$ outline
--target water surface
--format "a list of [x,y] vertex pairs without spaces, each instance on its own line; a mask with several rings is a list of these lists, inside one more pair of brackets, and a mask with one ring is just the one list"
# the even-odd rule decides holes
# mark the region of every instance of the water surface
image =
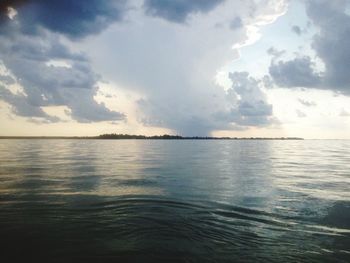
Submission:
[[97,140],[0,140],[0,228],[1,262],[14,262],[32,259],[44,262],[350,262],[350,141],[319,140],[291,141],[217,141]]

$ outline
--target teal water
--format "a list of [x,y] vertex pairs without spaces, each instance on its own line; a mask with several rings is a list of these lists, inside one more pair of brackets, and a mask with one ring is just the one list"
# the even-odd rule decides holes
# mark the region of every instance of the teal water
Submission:
[[350,141],[332,140],[276,141],[158,141],[119,140],[0,140],[0,262],[25,262],[32,259],[38,262],[350,262]]

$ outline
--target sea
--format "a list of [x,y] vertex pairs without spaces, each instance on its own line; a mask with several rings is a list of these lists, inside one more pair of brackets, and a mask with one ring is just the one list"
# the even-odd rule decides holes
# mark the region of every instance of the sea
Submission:
[[0,262],[216,262],[350,262],[350,140],[130,140],[56,139],[2,139],[0,143]]

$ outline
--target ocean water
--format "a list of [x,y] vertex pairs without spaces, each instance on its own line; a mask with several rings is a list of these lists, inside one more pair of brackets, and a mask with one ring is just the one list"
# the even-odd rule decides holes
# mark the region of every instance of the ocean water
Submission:
[[333,140],[275,141],[221,141],[81,140],[24,140],[0,140],[0,262],[83,262],[350,262],[350,141]]

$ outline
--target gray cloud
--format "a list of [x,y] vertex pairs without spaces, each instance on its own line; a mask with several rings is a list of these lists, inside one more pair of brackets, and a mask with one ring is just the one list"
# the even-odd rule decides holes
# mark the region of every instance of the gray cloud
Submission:
[[350,44],[350,17],[346,12],[346,8],[349,4],[349,1],[336,1],[314,0],[310,0],[306,2],[306,11],[308,16],[312,22],[320,31],[313,36],[311,47],[315,50],[318,57],[324,64],[325,68],[324,72],[318,73],[313,69],[313,63],[310,57],[306,56],[288,61],[272,61],[269,69],[270,73],[276,84],[285,87],[303,87],[332,90],[346,95],[350,95],[350,52],[349,48]]
[[236,17],[231,21],[230,25],[230,29],[235,30],[243,27],[243,23],[242,19],[238,16]]
[[303,105],[307,107],[313,107],[318,105],[315,103],[316,102],[304,100],[302,99],[298,99],[299,102]]
[[312,47],[325,64],[326,69],[324,73],[324,82],[326,86],[345,94],[350,95],[350,49],[350,17],[346,12],[346,7],[350,3],[346,1],[309,1],[307,7],[307,14],[314,24],[319,27],[320,32],[314,36],[313,40]]
[[146,12],[148,15],[160,17],[173,22],[181,23],[185,22],[188,16],[193,13],[202,12],[204,13],[210,11],[225,0],[193,0],[189,1],[185,0],[145,0],[144,5]]
[[[93,98],[97,91],[96,82],[98,81],[98,77],[92,70],[86,57],[81,54],[72,53],[64,46],[60,43],[59,39],[51,35],[44,35],[28,38],[20,34],[15,37],[7,38],[3,36],[0,39],[0,58],[5,66],[16,78],[18,83],[23,87],[25,95],[19,94],[13,94],[2,87],[0,98],[10,104],[14,113],[20,116],[29,117],[37,117],[42,118],[51,122],[56,122],[60,120],[47,114],[40,107],[49,106],[67,106],[71,111],[72,118],[80,122],[102,121],[109,120],[119,120],[124,118],[123,114],[117,112],[111,111],[102,104],[98,104]],[[64,60],[68,65],[67,67],[50,65],[51,60]]]
[[272,79],[269,75],[264,75],[266,76],[263,76],[262,80],[260,81],[262,81],[265,88],[268,89],[274,88],[274,81]]
[[342,109],[339,114],[340,117],[349,117],[350,115],[350,113],[343,109]]
[[6,85],[11,85],[15,83],[15,80],[9,75],[0,75],[0,82],[4,83]]
[[79,122],[83,122],[87,123],[92,122],[106,121],[121,120],[126,119],[124,114],[109,110],[103,103],[98,103],[93,99],[97,91],[97,87],[94,87],[90,89],[68,90],[66,92],[66,97],[65,101],[70,110],[69,114],[71,117]]
[[[169,108],[159,105],[159,101],[143,100],[138,102],[142,110],[148,116],[152,118],[146,118],[141,120],[145,125],[165,127],[169,127],[181,134],[192,135],[209,135],[211,131],[218,129],[235,130],[243,130],[252,127],[263,127],[276,123],[276,119],[273,116],[272,105],[268,103],[267,98],[260,86],[261,82],[249,76],[248,72],[234,72],[229,75],[232,82],[232,87],[224,93],[217,96],[212,96],[208,98],[207,105],[208,108],[204,108],[200,102],[196,102],[191,97],[191,102],[198,107],[202,107],[200,112],[192,110],[185,115],[181,111],[182,105],[173,106],[171,100],[166,102],[170,104]],[[221,104],[225,104],[227,107],[220,109]]]
[[[118,17],[113,17],[103,11],[107,4],[114,4],[118,1],[104,1],[96,15],[91,13],[96,0],[88,4],[86,16],[79,13],[83,9],[82,1],[62,1],[69,7],[66,21],[62,13],[61,2],[55,1],[50,2],[57,6],[57,12],[52,10],[52,18],[60,22],[65,21],[64,25],[59,25],[50,19],[51,11],[47,11],[48,17],[41,17],[49,3],[38,0],[16,6],[19,13],[14,22],[8,19],[0,34],[0,58],[5,66],[12,74],[23,88],[26,95],[3,95],[2,99],[10,103],[17,114],[25,116],[24,111],[19,110],[14,100],[25,99],[27,104],[37,112],[30,114],[45,121],[50,119],[42,109],[46,106],[68,106],[66,113],[79,122],[86,122],[106,120],[120,120],[125,118],[124,114],[109,110],[104,104],[95,102],[94,97],[98,89],[97,83],[100,78],[91,67],[91,63],[102,72],[104,77],[116,85],[133,91],[142,98],[138,103],[138,117],[146,125],[169,128],[182,135],[209,135],[213,130],[228,129],[239,130],[254,126],[267,126],[274,122],[272,110],[261,87],[263,82],[254,79],[246,73],[234,73],[231,77],[233,87],[227,92],[216,84],[214,78],[218,69],[228,61],[237,58],[237,52],[232,50],[232,45],[245,43],[250,38],[244,25],[241,30],[230,30],[228,21],[233,21],[238,17],[247,25],[262,25],[275,16],[281,15],[285,10],[282,4],[278,8],[272,3],[250,1],[209,1],[205,0],[183,1],[156,1],[146,0],[142,8],[133,10],[125,27],[110,27],[111,31],[96,38],[91,37],[86,41],[70,41],[98,32],[113,21],[121,21],[124,10]],[[211,12],[209,16],[200,16],[185,27],[175,24],[188,22],[192,14]],[[151,17],[155,16],[177,23],[160,23]],[[74,49],[84,50],[90,55],[89,60],[85,54],[70,51]],[[52,61],[63,61],[64,66],[55,65]],[[219,31],[214,24],[223,24]],[[66,40],[72,48],[67,48]],[[76,20],[72,13],[77,13]]]
[[296,113],[299,118],[303,118],[308,116],[303,112],[302,111],[297,109],[296,112]]
[[12,112],[17,115],[30,118],[34,117],[41,118],[49,122],[57,122],[61,120],[58,117],[49,115],[43,111],[40,107],[34,106],[30,104],[25,95],[21,94],[15,94],[11,92],[4,87],[0,85],[0,99],[4,100],[5,101],[11,105]]
[[275,59],[279,58],[280,57],[286,53],[286,51],[284,50],[280,50],[280,51],[274,48],[275,47],[270,47],[267,51],[267,53]]
[[169,93],[169,96],[162,95],[158,96],[154,94],[146,100],[142,100],[138,101],[138,106],[142,113],[140,120],[145,126],[162,127],[171,129],[182,135],[197,136],[197,135],[204,136],[208,136],[213,130],[226,128],[231,130],[231,128],[227,120],[218,119],[213,112],[215,112],[215,106],[219,104],[220,99],[209,95],[209,94],[202,93],[202,97],[194,98],[194,94],[187,94],[188,98],[183,96],[183,101],[181,101],[180,94],[173,93],[173,99]]
[[[121,120],[125,118],[124,114],[110,110],[102,103],[97,103],[94,99],[98,89],[97,84],[99,77],[91,68],[89,60],[84,54],[70,51],[61,41],[57,33],[76,39],[99,32],[114,21],[120,21],[127,9],[127,1],[94,0],[90,1],[67,1],[21,0],[23,1],[3,1],[0,5],[0,59],[6,68],[16,79],[17,83],[21,85],[25,94],[14,94],[4,87],[1,87],[0,98],[10,104],[13,112],[20,116],[26,117],[33,121],[32,117],[41,118],[40,122],[58,122],[59,118],[49,115],[43,111],[42,107],[49,106],[67,106],[69,115],[79,122],[108,121]],[[9,6],[16,9],[18,14],[13,20],[5,16]],[[1,76],[0,81],[6,85],[13,84],[15,80],[8,76]],[[52,61],[63,62],[64,66],[56,65]],[[40,30],[43,28],[47,29],[47,31]]]
[[299,26],[293,25],[295,26],[291,26],[293,27],[291,28],[294,33],[300,36],[302,32],[301,28]]
[[284,61],[272,62],[269,68],[269,72],[276,84],[282,87],[316,87],[320,85],[321,81],[321,76],[313,70],[313,64],[309,56],[299,58],[295,58],[294,60],[284,62]]
[[[128,9],[126,0],[120,0],[116,1],[108,0],[91,0],[87,1],[81,0],[52,0],[48,1],[44,0],[19,0],[15,1],[2,1],[0,8],[0,21],[7,23],[0,32],[8,32],[15,26],[23,33],[30,34],[39,34],[40,28],[45,28],[53,32],[57,32],[73,38],[79,38],[91,34],[99,32],[104,29],[113,22],[122,20],[124,14]],[[6,19],[6,11],[9,6],[16,8],[18,13],[17,20],[20,23],[14,24],[10,19]]]
[[217,116],[223,118],[236,125],[248,127],[251,126],[268,126],[277,121],[273,117],[272,105],[268,103],[267,98],[260,86],[261,82],[249,76],[248,72],[234,72],[229,75],[232,82],[232,87],[228,91],[227,95],[232,105],[229,111],[223,112],[219,112]]
[[0,3],[0,22],[6,21],[8,18],[8,8],[12,6],[16,6],[16,7],[26,2],[27,1],[21,0],[2,0]]
[[[93,43],[87,43],[88,52],[93,53],[96,48],[102,44],[107,48],[101,50],[94,64],[103,71],[105,77],[119,86],[132,89],[141,97],[137,104],[137,119],[147,126],[168,128],[181,135],[209,135],[216,130],[240,130],[255,126],[267,126],[275,123],[272,113],[272,106],[267,101],[266,97],[261,88],[262,82],[245,75],[234,81],[242,83],[248,81],[247,85],[241,90],[237,87],[231,89],[227,92],[215,83],[215,77],[219,68],[228,62],[237,58],[237,51],[232,49],[233,44],[241,44],[247,41],[248,37],[246,25],[254,25],[264,23],[266,19],[282,13],[284,9],[276,10],[276,6],[272,3],[268,5],[261,2],[257,8],[255,1],[227,1],[211,10],[210,15],[198,17],[192,20],[185,20],[189,26],[179,26],[175,23],[160,23],[141,11],[137,13],[136,21],[142,21],[141,25],[132,25],[126,30],[114,29],[109,36],[103,35]],[[228,23],[236,17],[240,17],[245,25],[239,30],[231,30]],[[192,1],[184,1],[183,3],[192,3]],[[219,28],[214,26],[223,25]]]

